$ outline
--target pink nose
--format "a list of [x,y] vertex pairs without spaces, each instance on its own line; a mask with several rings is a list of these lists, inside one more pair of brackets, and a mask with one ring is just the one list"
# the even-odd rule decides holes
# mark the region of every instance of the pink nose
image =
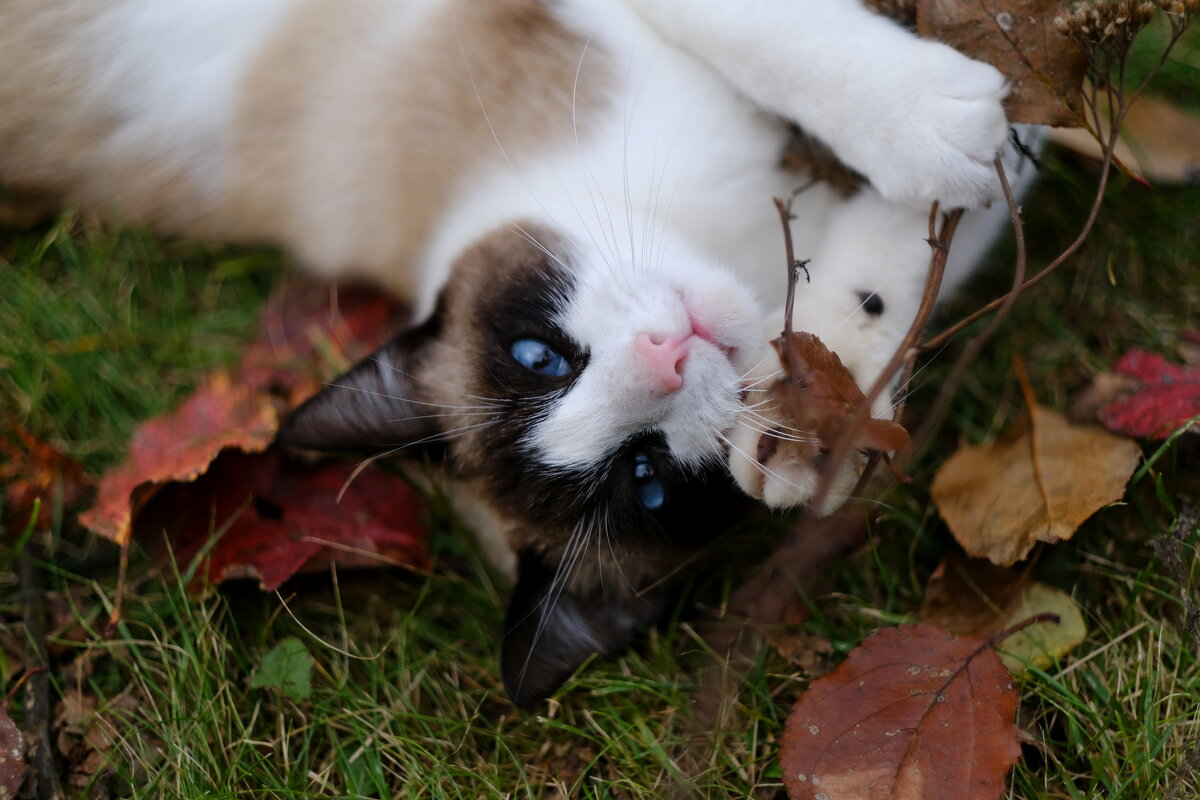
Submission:
[[640,333],[636,336],[634,345],[637,352],[649,369],[651,375],[662,391],[669,393],[677,390],[683,386],[683,366],[689,351],[688,340],[691,336],[667,336],[659,334]]

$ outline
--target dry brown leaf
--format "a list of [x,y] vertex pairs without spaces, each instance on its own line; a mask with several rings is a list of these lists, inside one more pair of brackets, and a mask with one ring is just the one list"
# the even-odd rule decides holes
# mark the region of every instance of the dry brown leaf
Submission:
[[808,676],[818,676],[826,674],[833,666],[834,647],[831,639],[790,626],[762,626],[761,631],[768,643],[786,660],[799,668]]
[[984,800],[1003,796],[1005,775],[1020,753],[1014,719],[1019,696],[1006,669],[986,641],[969,637],[959,637],[930,625],[906,625],[874,632],[831,674],[815,681],[800,698],[788,718],[780,752],[784,783],[792,800]]
[[988,445],[962,447],[940,468],[931,488],[933,498],[956,539],[969,555],[985,558],[1006,567],[1024,558],[1038,541],[1053,542],[1069,539],[1081,523],[1100,508],[1119,499],[1142,454],[1137,444],[1096,427],[1071,424],[1057,411],[1039,406],[1032,408],[1032,420],[1022,429]]
[[939,40],[974,58],[993,65],[1005,75],[1011,87],[1005,106],[1010,121],[1055,126],[1072,126],[1080,124],[1075,110],[1081,107],[1080,91],[1086,68],[1086,57],[1077,43],[1057,30],[1053,20],[1067,12],[1068,4],[1063,0],[917,0],[917,30],[923,36]]
[[[838,357],[814,333],[796,332],[790,335],[790,352],[786,351],[787,337],[781,337],[772,343],[779,354],[786,373],[773,387],[786,421],[793,429],[816,432],[820,443],[826,447],[831,447],[846,424],[851,423],[856,413],[867,401],[857,383]],[[899,450],[908,444],[909,434],[900,424],[889,420],[869,418],[858,427],[853,444],[856,449],[886,452]]]

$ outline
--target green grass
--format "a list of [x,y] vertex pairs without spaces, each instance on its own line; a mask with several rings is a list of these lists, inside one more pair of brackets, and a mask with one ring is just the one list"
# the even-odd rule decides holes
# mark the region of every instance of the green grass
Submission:
[[[308,577],[289,584],[282,598],[239,584],[199,597],[184,591],[173,567],[157,568],[135,557],[120,627],[111,639],[100,635],[115,595],[112,550],[59,521],[36,535],[52,594],[51,679],[56,698],[94,698],[96,713],[63,741],[81,748],[86,728],[103,744],[104,766],[68,780],[71,795],[148,798],[489,797],[661,798],[678,789],[686,723],[705,658],[685,607],[673,623],[618,659],[594,661],[534,716],[514,712],[502,695],[496,658],[506,590],[451,519],[439,514],[434,533],[435,568],[429,576],[392,572]],[[0,403],[26,426],[98,472],[116,462],[136,422],[177,404],[209,369],[236,360],[282,264],[276,255],[197,246],[88,225],[69,213],[49,227],[0,233]],[[1184,436],[1131,488],[1125,502],[1096,514],[1070,542],[1038,551],[1037,577],[1071,592],[1089,620],[1089,639],[1062,663],[1024,679],[1018,723],[1028,738],[1009,790],[1012,798],[1196,799],[1200,741],[1200,644],[1186,629],[1188,611],[1200,600],[1199,529],[1172,531],[1185,506],[1200,499],[1200,446]],[[1011,364],[1020,355],[1041,402],[1063,409],[1090,378],[1133,345],[1171,354],[1179,333],[1200,320],[1200,190],[1148,190],[1117,177],[1096,232],[1078,257],[1026,296],[972,370],[936,443],[912,471],[917,483],[892,493],[863,552],[833,566],[830,592],[815,599],[816,616],[802,627],[844,653],[881,624],[906,618],[919,606],[925,581],[952,541],[927,500],[931,475],[961,439],[979,441],[1002,430],[1021,414],[1022,399]],[[801,671],[764,646],[741,677],[737,708],[697,786],[706,796],[774,798],[779,793],[778,742],[787,709],[806,683]],[[1074,236],[1095,177],[1088,167],[1048,153],[1045,179],[1024,205],[1035,268]],[[315,661],[312,695],[298,702],[270,688],[251,688],[250,677],[269,649],[289,635],[301,638]],[[15,575],[0,575],[0,665],[11,680],[23,634]],[[1197,104],[1200,51],[1193,36],[1167,71],[1161,90]],[[1002,251],[965,296],[942,309],[949,321],[1005,289],[1010,255]],[[911,402],[914,416],[930,400],[956,353],[956,344],[921,374]],[[715,603],[737,578],[733,571],[706,576],[695,596]]]

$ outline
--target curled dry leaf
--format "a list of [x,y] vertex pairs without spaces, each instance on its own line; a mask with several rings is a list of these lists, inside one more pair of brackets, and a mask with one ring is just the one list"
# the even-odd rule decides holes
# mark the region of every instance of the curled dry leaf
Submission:
[[[1164,439],[1200,415],[1200,365],[1180,365],[1171,363],[1162,356],[1139,349],[1132,349],[1124,354],[1114,367],[1113,372],[1100,374],[1075,403],[1072,412],[1075,417],[1097,419],[1109,430],[1141,438]],[[1192,423],[1189,432],[1200,432],[1200,423]]]
[[1005,100],[1009,121],[1054,126],[1080,125],[1076,110],[1082,107],[1081,88],[1088,60],[1079,45],[1057,29],[1054,20],[1068,11],[1068,3],[1063,0],[916,0],[917,30],[923,36],[939,40],[967,55],[995,66],[1007,78],[1011,88]]
[[[784,366],[785,376],[772,386],[787,423],[793,429],[816,432],[821,446],[831,446],[845,425],[853,423],[855,414],[866,404],[866,398],[854,379],[838,357],[814,333],[796,332],[775,340],[773,344]],[[869,418],[858,427],[853,444],[856,449],[886,452],[902,449],[908,442],[908,433],[900,424],[890,420]]]
[[939,469],[932,486],[932,498],[954,535],[968,555],[987,558],[1004,567],[1024,558],[1038,541],[1051,542],[1069,539],[1082,522],[1102,507],[1119,499],[1142,453],[1136,443],[1093,426],[1071,424],[1057,411],[1036,405],[1026,426],[997,441],[976,447],[963,446]]
[[1035,623],[1008,637],[996,647],[1006,667],[1015,674],[1023,673],[1029,664],[1045,668],[1081,644],[1086,637],[1087,630],[1081,611],[1070,595],[1058,589],[1032,580],[1029,568],[998,567],[985,559],[969,559],[957,553],[946,557],[933,573],[926,587],[924,602],[917,615],[919,619],[954,632],[985,638],[995,636],[1018,622],[1040,614],[1055,614],[1059,620]]
[[[1200,117],[1185,112],[1168,101],[1154,97],[1140,96],[1130,104],[1122,124],[1115,157],[1127,171],[1156,185],[1200,185]],[[1104,156],[1101,146],[1091,134],[1082,129],[1056,130],[1050,132],[1051,141],[1085,157],[1098,161]],[[1107,125],[1109,121],[1106,115],[1102,124]]]
[[986,640],[957,636],[930,625],[907,625],[875,631],[834,672],[813,682],[788,716],[781,749],[783,779],[791,800],[984,800],[1003,796],[1006,774],[1020,753],[1014,720],[1019,696],[1008,673]]

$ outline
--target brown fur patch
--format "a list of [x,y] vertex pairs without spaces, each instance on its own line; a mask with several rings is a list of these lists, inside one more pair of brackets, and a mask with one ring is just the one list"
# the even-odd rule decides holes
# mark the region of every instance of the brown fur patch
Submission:
[[155,143],[117,159],[101,150],[121,125],[121,110],[95,90],[96,67],[118,43],[99,39],[95,22],[109,6],[84,0],[0,0],[0,181],[20,190],[34,189],[172,231],[221,239],[276,242],[326,273],[356,271],[411,297],[418,281],[411,273],[413,257],[422,249],[456,188],[508,158],[516,164],[571,141],[575,80],[584,52],[588,52],[574,115],[584,129],[608,88],[602,52],[560,23],[542,0],[443,0],[422,17],[395,27],[410,9],[396,0],[304,0],[265,40],[242,80],[227,141],[232,183],[215,198],[203,196],[187,175],[187,166],[156,155]]
[[[388,47],[377,44],[380,22],[396,12],[394,0],[354,0],[336,3],[308,0],[266,45],[244,88],[233,133],[239,180],[236,194],[245,225],[293,245],[309,260],[349,257],[328,247],[333,237],[357,241],[352,263],[324,266],[356,269],[406,294],[412,292],[411,260],[422,248],[456,187],[509,158],[516,164],[568,140],[575,78],[586,40],[563,27],[540,0],[449,0],[437,6],[415,30],[403,30]],[[578,112],[582,125],[598,105],[605,81],[596,76],[583,83]],[[336,200],[354,204],[348,214],[337,208],[322,216],[319,197],[336,193],[348,182],[354,191]],[[588,55],[589,66],[601,57]]]
[[151,222],[171,231],[194,231],[213,209],[205,207],[184,165],[151,156],[152,148],[136,152],[134,161],[102,155],[102,148],[120,127],[122,111],[95,90],[96,71],[109,60],[114,42],[100,41],[95,23],[110,7],[108,3],[72,0],[1,0],[0,5],[0,179],[16,197],[52,197],[119,214],[123,220]]

